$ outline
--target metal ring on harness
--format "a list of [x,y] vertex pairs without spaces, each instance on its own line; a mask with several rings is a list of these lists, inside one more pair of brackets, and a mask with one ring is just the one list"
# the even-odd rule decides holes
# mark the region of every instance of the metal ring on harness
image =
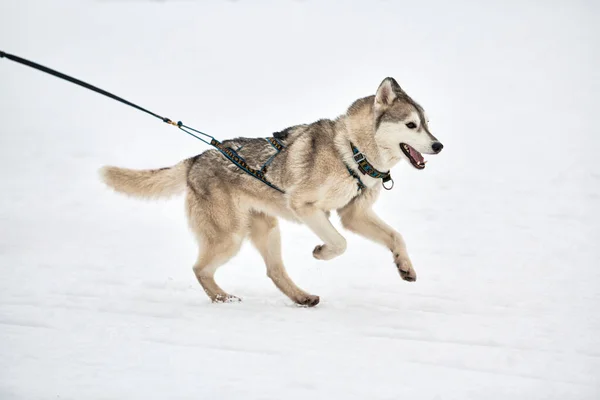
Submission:
[[[382,181],[382,184],[383,188],[389,191],[389,190],[393,189],[394,185],[394,181],[390,176],[390,179],[386,181]],[[387,181],[391,181],[391,186],[387,187],[386,184]]]

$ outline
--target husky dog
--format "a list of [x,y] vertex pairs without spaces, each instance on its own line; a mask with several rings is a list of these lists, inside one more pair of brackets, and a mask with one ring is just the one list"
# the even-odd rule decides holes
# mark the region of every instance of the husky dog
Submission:
[[[310,124],[294,126],[274,134],[272,138],[241,138],[224,141],[221,145],[236,152],[252,168],[263,168],[266,177],[279,191],[248,174],[230,161],[217,150],[211,149],[168,168],[149,170],[134,170],[107,166],[100,170],[106,184],[115,190],[128,195],[145,198],[165,197],[185,192],[189,224],[199,243],[200,251],[193,270],[200,284],[213,302],[228,302],[241,300],[220,288],[214,280],[215,271],[238,252],[244,239],[248,238],[264,258],[268,276],[281,291],[298,305],[313,307],[319,303],[319,297],[300,289],[288,276],[282,260],[278,217],[305,224],[324,242],[314,248],[313,257],[320,260],[329,260],[344,253],[347,245],[345,239],[329,221],[330,210],[336,210],[341,219],[343,227],[387,247],[393,253],[393,260],[403,280],[416,281],[416,274],[408,255],[402,236],[374,213],[372,207],[381,190],[383,173],[372,172],[387,171],[404,158],[416,169],[426,168],[422,154],[438,154],[444,146],[430,133],[423,109],[405,93],[393,78],[385,78],[374,95],[359,99],[350,106],[346,113],[333,120],[324,119]],[[273,144],[273,137],[280,145],[279,149]]]

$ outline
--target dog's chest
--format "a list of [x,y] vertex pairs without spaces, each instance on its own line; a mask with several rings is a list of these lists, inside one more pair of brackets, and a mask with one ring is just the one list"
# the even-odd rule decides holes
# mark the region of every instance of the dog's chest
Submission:
[[329,179],[322,187],[320,193],[320,198],[318,202],[318,207],[324,210],[330,210],[339,209],[345,206],[357,196],[361,195],[361,191],[359,191],[356,180],[349,176],[348,178],[340,179]]

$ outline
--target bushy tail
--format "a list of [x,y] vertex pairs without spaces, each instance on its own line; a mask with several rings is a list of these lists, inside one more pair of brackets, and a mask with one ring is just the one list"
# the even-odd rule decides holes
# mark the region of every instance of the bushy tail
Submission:
[[145,198],[155,198],[172,196],[183,192],[186,187],[187,172],[189,167],[190,158],[168,168],[155,169],[151,170],[136,170],[109,166],[101,167],[100,172],[102,180],[115,191],[136,197]]

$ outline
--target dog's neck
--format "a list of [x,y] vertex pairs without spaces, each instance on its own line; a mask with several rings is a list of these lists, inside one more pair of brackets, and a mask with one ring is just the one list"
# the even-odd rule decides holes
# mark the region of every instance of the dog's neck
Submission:
[[350,142],[354,144],[359,150],[377,170],[384,172],[389,170],[398,163],[399,158],[388,154],[380,149],[375,140],[375,126],[373,104],[374,100],[374,96],[370,96],[356,102],[347,113],[339,117],[336,122],[339,124],[338,134],[335,141],[337,149],[348,166],[356,169],[356,164],[353,158]]

